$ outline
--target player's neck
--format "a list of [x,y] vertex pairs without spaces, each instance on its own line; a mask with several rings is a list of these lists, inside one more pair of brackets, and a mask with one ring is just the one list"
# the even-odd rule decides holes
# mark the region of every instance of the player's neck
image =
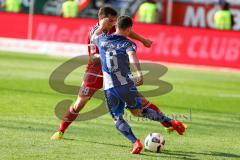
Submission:
[[120,35],[126,37],[128,36],[123,32],[119,30],[118,29],[115,33],[115,34]]

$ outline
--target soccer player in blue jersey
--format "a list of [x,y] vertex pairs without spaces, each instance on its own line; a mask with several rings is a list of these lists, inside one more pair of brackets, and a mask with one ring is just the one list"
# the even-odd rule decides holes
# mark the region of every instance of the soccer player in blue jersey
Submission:
[[[117,13],[113,8],[109,7],[103,7],[99,9],[98,16],[99,20],[97,24],[90,30],[88,38],[88,44],[91,44],[88,49],[89,57],[89,62],[86,69],[83,84],[80,89],[78,97],[76,101],[67,111],[62,120],[58,129],[51,138],[53,140],[61,140],[64,134],[67,129],[75,119],[79,116],[78,112],[80,112],[95,93],[102,88],[103,82],[103,76],[100,62],[99,53],[98,47],[92,45],[92,39],[97,30],[101,33],[111,34],[115,33],[116,29]],[[162,122],[161,123],[169,133],[175,131],[180,135],[182,135],[184,131],[182,122],[175,120],[170,123]],[[131,38],[136,40],[142,43],[146,47],[151,47],[152,41],[141,36],[132,31],[128,36]],[[158,112],[162,113],[156,105],[148,101],[144,96],[140,95],[142,99],[142,106],[146,108],[150,108]],[[138,115],[138,112],[132,111],[130,112],[134,115]]]
[[[144,106],[142,99],[138,92],[136,86],[143,85],[143,76],[141,70],[140,64],[136,54],[136,44],[126,37],[131,33],[132,25],[132,19],[127,16],[120,16],[117,21],[116,30],[115,34],[109,35],[102,32],[101,27],[96,31],[93,37],[93,42],[99,49],[100,56],[102,64],[103,77],[104,81],[105,99],[106,97],[107,106],[111,115],[114,120],[116,128],[120,132],[128,139],[133,143],[133,147],[132,154],[140,154],[143,147],[139,139],[136,138],[127,122],[123,118],[124,108],[127,108],[136,115],[140,117],[144,117],[155,121],[172,124],[174,120],[167,117],[161,113]],[[137,78],[133,78],[129,65],[130,65],[130,61],[137,73]],[[178,126],[183,128],[180,129],[182,134],[186,129],[182,126]],[[105,26],[103,25],[107,19],[102,21],[100,25]]]

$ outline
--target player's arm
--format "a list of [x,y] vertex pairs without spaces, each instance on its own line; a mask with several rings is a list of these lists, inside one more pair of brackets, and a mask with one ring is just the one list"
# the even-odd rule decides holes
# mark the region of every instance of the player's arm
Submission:
[[94,33],[91,37],[89,47],[90,48],[90,52],[89,57],[91,61],[97,64],[100,63],[100,56],[97,52],[97,48],[98,38],[99,35],[97,35]]
[[[94,45],[95,43],[95,47],[97,46],[97,42],[96,42],[99,35],[103,34],[104,30],[106,30],[106,26],[108,25],[109,19],[107,18],[105,18],[99,21],[99,26],[98,28],[94,33],[91,38],[91,40],[93,43]],[[90,57],[90,59],[96,63],[100,63],[100,55],[98,54],[91,54]]]
[[89,56],[90,60],[94,62],[96,64],[100,64],[101,60],[100,62],[100,56],[101,55],[97,54],[96,49],[97,51],[97,46],[95,44],[91,44],[89,45],[90,49],[90,53]]
[[150,48],[152,44],[152,41],[148,39],[146,39],[140,35],[133,31],[132,30],[129,36],[129,38],[130,38],[140,41],[145,47]]
[[141,68],[138,57],[137,56],[135,51],[128,51],[127,53],[129,57],[129,59],[131,63],[131,64],[136,72],[137,76],[135,80],[133,81],[135,81],[135,85],[138,86],[142,85],[143,83],[143,75],[141,69]]
[[[99,22],[99,26],[98,28],[91,37],[91,41],[93,44],[89,47],[91,48],[92,46],[93,50],[96,50],[96,47],[95,49],[93,48],[97,46],[97,41],[99,40],[97,40],[100,34],[101,35],[103,33],[108,22],[108,18],[105,18],[100,21]],[[94,54],[90,54],[90,58],[93,62],[98,63],[100,63],[100,55],[98,54],[92,53]]]

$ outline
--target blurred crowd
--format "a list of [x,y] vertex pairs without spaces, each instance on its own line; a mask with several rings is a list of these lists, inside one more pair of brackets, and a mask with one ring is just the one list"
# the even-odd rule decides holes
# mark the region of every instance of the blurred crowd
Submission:
[[[65,18],[75,18],[79,17],[90,18],[97,18],[97,13],[99,9],[104,6],[110,6],[117,10],[120,15],[128,15],[134,18],[135,21],[145,23],[161,23],[162,16],[163,10],[163,3],[168,1],[166,0],[35,0],[33,4],[35,14],[45,14],[50,15],[61,16]],[[225,3],[225,0],[206,0],[206,3],[215,2],[219,3],[221,5],[221,9],[218,11],[214,17],[214,20],[216,24],[216,28],[221,29],[225,28],[229,29],[233,27],[234,22],[232,14],[229,7],[229,3]],[[21,12],[25,13],[29,12],[30,5],[32,0],[0,0],[0,11],[13,12],[17,13]],[[197,3],[199,0],[178,0],[184,2],[188,2]],[[227,23],[227,27],[222,24],[223,23]],[[201,0],[202,3],[205,0]],[[236,1],[233,2],[236,3]]]
[[21,11],[21,7],[22,1],[20,0],[0,0],[1,7],[1,11],[14,12],[18,13],[19,12]]
[[[63,5],[62,9],[63,17],[67,18],[71,17],[73,18],[78,16],[85,17],[97,18],[97,13],[99,9],[100,8],[104,6],[110,6],[117,10],[120,15],[128,15],[135,18],[137,20],[136,21],[148,23],[158,23],[160,22],[160,18],[162,5],[162,1],[160,0],[90,0],[83,0],[77,3],[76,1],[72,0],[68,0],[64,2],[63,1],[62,7]],[[75,11],[75,13],[70,13],[71,11]],[[67,8],[73,8],[71,9],[67,10],[69,9]]]
[[[111,6],[117,10],[120,15],[128,15],[132,17],[135,17],[141,21],[146,21],[150,23],[159,23],[160,19],[160,14],[162,6],[162,0],[42,0],[42,7],[40,6],[39,1],[35,0],[35,7],[37,11],[36,6],[42,8],[42,14],[62,16],[66,18],[74,18],[78,17],[93,18],[97,18],[97,13],[99,9],[103,6]],[[0,0],[1,7],[0,11],[15,12],[15,13],[22,12],[28,12],[30,5],[31,0]]]

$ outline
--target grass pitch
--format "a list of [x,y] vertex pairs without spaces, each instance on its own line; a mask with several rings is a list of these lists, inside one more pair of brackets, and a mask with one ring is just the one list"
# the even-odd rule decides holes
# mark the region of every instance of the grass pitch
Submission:
[[[14,159],[21,160],[44,159],[50,160],[63,159],[84,159],[88,160],[93,159],[103,160],[108,159],[177,159],[175,160],[184,159],[195,160],[200,159],[240,159],[240,73],[226,73],[221,72],[188,70],[172,68],[161,78],[171,83],[174,87],[173,91],[165,95],[156,97],[150,98],[152,102],[160,106],[161,110],[170,115],[183,115],[179,118],[188,124],[189,128],[184,136],[178,136],[176,133],[168,135],[160,125],[156,122],[145,121],[131,117],[129,113],[127,112],[129,122],[135,134],[143,141],[146,135],[151,132],[159,132],[163,134],[166,140],[165,148],[164,152],[159,154],[143,151],[141,155],[130,155],[131,144],[121,135],[116,130],[109,115],[107,114],[99,118],[88,121],[74,123],[65,134],[65,139],[60,141],[51,141],[50,137],[54,133],[60,122],[54,114],[55,105],[60,101],[67,98],[74,100],[77,96],[71,96],[58,93],[53,90],[49,87],[48,80],[50,75],[54,69],[66,61],[66,59],[46,56],[10,53],[0,52],[0,160],[10,160]],[[83,68],[79,68],[68,77],[66,83],[76,85],[80,85],[81,83]],[[84,108],[83,112],[89,110],[102,101],[94,99]]]

